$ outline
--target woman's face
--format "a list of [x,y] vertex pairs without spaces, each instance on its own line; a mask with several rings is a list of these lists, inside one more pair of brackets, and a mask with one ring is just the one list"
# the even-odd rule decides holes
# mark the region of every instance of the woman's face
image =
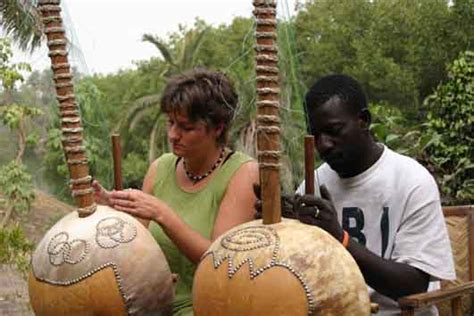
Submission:
[[201,156],[201,154],[209,153],[209,150],[216,146],[216,141],[219,134],[219,129],[210,127],[202,120],[194,122],[190,121],[186,115],[175,113],[168,114],[167,129],[169,143],[173,153],[178,156],[183,157]]

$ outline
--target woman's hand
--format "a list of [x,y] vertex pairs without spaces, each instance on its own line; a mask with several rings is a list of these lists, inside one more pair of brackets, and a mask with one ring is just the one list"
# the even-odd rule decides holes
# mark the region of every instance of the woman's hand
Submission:
[[118,210],[126,212],[133,216],[147,220],[153,220],[160,224],[161,218],[164,212],[166,212],[167,205],[157,198],[140,190],[132,189],[127,189],[122,191],[116,191],[110,192],[110,202],[112,207]]
[[99,204],[104,205],[111,206],[110,201],[111,192],[104,189],[97,180],[93,180],[92,185],[93,190],[94,188],[94,198],[96,203]]

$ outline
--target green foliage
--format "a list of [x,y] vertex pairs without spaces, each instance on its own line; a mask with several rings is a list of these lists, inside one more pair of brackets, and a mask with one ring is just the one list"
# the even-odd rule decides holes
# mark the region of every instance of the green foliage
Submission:
[[0,38],[0,81],[2,82],[2,86],[6,89],[13,89],[16,82],[24,80],[23,76],[20,71],[31,71],[31,66],[26,63],[19,63],[11,64],[10,61],[13,55],[10,41],[6,38]]
[[12,206],[14,212],[20,215],[29,211],[31,204],[35,198],[34,189],[31,176],[27,171],[25,166],[23,164],[13,161],[8,164],[0,167],[0,192],[7,200],[7,205]]
[[136,153],[130,152],[132,153],[127,154],[123,160],[123,173],[124,185],[125,187],[140,188],[142,187],[142,181],[147,171],[149,164],[147,160],[140,155]]
[[[122,148],[124,160],[124,165],[127,154],[133,153],[141,157],[144,163],[148,165],[150,155],[153,154],[156,148],[160,148],[158,142],[150,149],[150,141],[153,137],[152,133],[153,125],[157,122],[153,120],[153,110],[156,114],[157,105],[148,107],[149,111],[143,110],[140,115],[133,115],[135,120],[127,121],[131,116],[132,108],[138,109],[140,106],[134,107],[146,96],[155,94],[162,89],[164,82],[164,77],[160,74],[163,68],[163,62],[153,58],[150,62],[139,62],[137,70],[131,71],[122,71],[117,74],[104,77],[99,76],[92,78],[93,82],[101,92],[101,101],[100,105],[103,112],[104,120],[103,124],[110,127],[112,132],[120,132],[122,143]],[[144,173],[133,173],[131,178],[124,177],[124,184],[130,181],[132,183],[141,183]],[[123,170],[124,176],[126,171],[125,164]],[[104,146],[109,150],[110,146],[108,144]],[[110,158],[107,162],[111,163]]]
[[455,60],[449,68],[449,80],[443,84],[439,85],[433,94],[426,98],[424,105],[428,112],[428,121],[427,125],[428,133],[437,137],[436,141],[427,149],[431,160],[436,167],[441,189],[448,201],[452,201],[470,203],[474,202],[474,95],[474,51],[468,51],[461,54],[459,58]]
[[29,270],[31,253],[33,249],[33,244],[27,239],[22,230],[17,224],[16,226],[9,228],[0,228],[0,263],[5,264],[16,264],[17,270],[23,273],[23,276],[26,276],[27,271]]
[[22,49],[30,48],[31,50],[40,45],[42,33],[42,26],[39,15],[35,7],[34,8],[35,1],[3,0],[0,6],[0,26],[4,31],[5,34],[12,36]]
[[111,186],[112,174],[111,143],[110,138],[110,131],[101,106],[101,101],[103,97],[101,92],[93,82],[89,79],[85,79],[78,84],[76,89],[77,101],[80,107],[82,120],[85,131],[85,140],[86,152],[89,162],[90,173],[106,187]]
[[180,73],[192,68],[199,64],[198,57],[198,52],[203,42],[207,30],[205,24],[197,20],[194,29],[189,30],[182,26],[179,27],[179,31],[171,35],[168,40],[164,40],[152,34],[143,34],[143,41],[153,44],[159,51],[163,57],[165,62],[168,67],[168,75],[173,74]]
[[[445,0],[381,0],[377,1],[363,0],[353,0],[327,1],[308,1],[296,19],[297,49],[300,59],[302,78],[306,84],[312,83],[317,77],[331,73],[346,73],[355,77],[361,82],[368,94],[370,100],[377,102],[384,102],[403,107],[405,111],[417,112],[418,105],[446,75],[445,64],[454,59],[458,53],[472,45],[472,26],[474,22],[474,15],[467,14],[467,10],[472,10],[472,1],[454,1],[453,7]],[[471,8],[467,9],[467,2],[471,2]],[[459,20],[461,14],[465,20]],[[462,6],[457,2],[466,4]]]
[[370,104],[369,108],[373,117],[373,121],[370,127],[372,133],[376,140],[386,145],[399,153],[415,158],[425,165],[433,172],[432,168],[428,162],[428,158],[426,154],[426,149],[439,139],[436,134],[426,133],[426,123],[418,125],[412,123],[404,116],[402,111],[386,103],[380,103],[378,104]]
[[[110,186],[112,178],[112,170],[110,132],[101,106],[102,94],[92,81],[91,79],[84,79],[77,85],[76,92],[76,98],[81,111],[82,123],[85,129],[84,138],[84,143],[86,147],[86,152],[89,162],[90,173],[106,187]],[[55,185],[54,192],[64,199],[69,200],[69,192],[65,183],[65,179],[69,178],[67,166],[64,157],[61,141],[62,137],[57,113],[48,132],[48,137],[46,145],[47,150],[44,156],[43,160],[49,180]]]
[[0,108],[0,119],[3,124],[7,126],[12,130],[19,129],[21,122],[28,118],[38,116],[44,113],[38,108],[15,104],[11,104]]

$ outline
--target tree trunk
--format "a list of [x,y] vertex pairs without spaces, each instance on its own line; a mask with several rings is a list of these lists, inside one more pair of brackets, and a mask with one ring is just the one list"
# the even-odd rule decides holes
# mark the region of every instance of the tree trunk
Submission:
[[9,105],[13,103],[13,96],[12,89],[4,87],[3,96],[3,104],[1,105]]
[[18,163],[22,163],[25,150],[26,146],[26,134],[25,121],[23,117],[21,117],[19,123],[18,135],[18,139],[19,147],[17,152],[16,161]]

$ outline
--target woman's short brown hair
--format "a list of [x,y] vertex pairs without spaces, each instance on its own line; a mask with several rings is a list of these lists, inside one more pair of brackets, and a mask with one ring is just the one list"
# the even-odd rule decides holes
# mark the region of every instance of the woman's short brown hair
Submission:
[[198,68],[170,78],[164,90],[161,102],[161,109],[165,114],[176,113],[185,114],[192,123],[201,120],[206,122],[208,126],[215,127],[222,125],[223,131],[217,140],[219,144],[225,144],[228,130],[234,117],[238,101],[237,95],[230,80],[222,73],[201,68]]

